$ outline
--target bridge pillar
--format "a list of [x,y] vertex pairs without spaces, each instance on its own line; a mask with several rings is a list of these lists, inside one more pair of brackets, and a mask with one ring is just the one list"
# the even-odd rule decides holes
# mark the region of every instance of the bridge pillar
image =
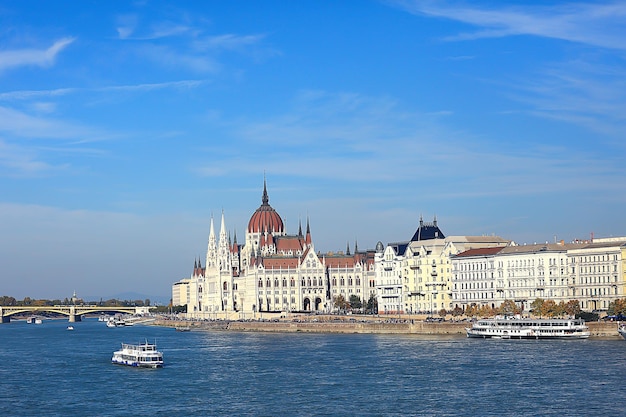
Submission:
[[0,315],[2,319],[2,323],[10,323],[10,316],[4,316],[3,310],[1,306],[0,309]]
[[78,322],[82,321],[82,316],[77,314],[70,314],[69,317],[69,322],[71,323]]
[[80,314],[76,314],[76,307],[72,305],[71,307],[70,305],[69,317],[69,321],[70,323],[79,322],[81,321],[81,316]]

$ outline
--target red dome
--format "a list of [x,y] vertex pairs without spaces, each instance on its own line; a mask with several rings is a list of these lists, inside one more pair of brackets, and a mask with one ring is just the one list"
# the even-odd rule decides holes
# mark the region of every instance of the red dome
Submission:
[[284,225],[280,216],[270,205],[265,183],[264,184],[264,190],[262,200],[262,204],[255,212],[252,216],[249,222],[247,231],[250,233],[261,233],[266,231],[270,233],[284,233]]

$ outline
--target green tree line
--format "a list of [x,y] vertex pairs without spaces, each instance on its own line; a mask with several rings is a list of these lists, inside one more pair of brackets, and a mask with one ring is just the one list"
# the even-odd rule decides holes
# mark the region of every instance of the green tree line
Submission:
[[5,306],[44,306],[67,305],[96,305],[106,307],[137,307],[150,306],[152,302],[148,299],[142,300],[122,300],[114,299],[94,301],[90,301],[86,302],[81,299],[76,299],[74,300],[66,298],[62,300],[58,299],[48,300],[50,299],[34,299],[26,296],[23,300],[18,300],[10,296],[0,296],[0,305]]

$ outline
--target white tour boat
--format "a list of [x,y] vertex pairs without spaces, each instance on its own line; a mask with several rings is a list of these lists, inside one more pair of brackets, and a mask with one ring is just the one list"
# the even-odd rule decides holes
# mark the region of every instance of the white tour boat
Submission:
[[626,326],[625,324],[621,324],[618,328],[618,332],[625,340],[626,338]]
[[114,352],[112,359],[112,363],[117,364],[138,367],[158,368],[163,366],[164,362],[162,352],[157,351],[156,344],[151,344],[146,341],[145,343],[136,345],[122,343],[122,349]]
[[492,319],[481,319],[474,322],[472,328],[466,328],[467,337],[474,338],[524,339],[579,339],[588,338],[590,334],[588,327],[582,319],[538,319],[516,318],[494,318]]

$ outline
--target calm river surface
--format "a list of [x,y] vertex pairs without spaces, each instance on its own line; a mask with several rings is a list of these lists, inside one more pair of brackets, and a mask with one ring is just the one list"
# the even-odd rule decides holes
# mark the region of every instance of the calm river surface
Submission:
[[[138,326],[111,329],[94,319],[74,324],[75,331],[66,330],[68,323],[63,320],[45,320],[42,325],[27,324],[23,321],[0,325],[0,416],[289,416],[393,416],[408,415],[431,416],[625,416],[626,340],[536,341],[483,340],[454,337],[430,338],[392,335],[278,334],[221,332],[177,332],[169,328]],[[110,364],[111,355],[122,343],[135,343],[147,340],[157,344],[164,353],[166,365],[163,369],[138,369]]]

